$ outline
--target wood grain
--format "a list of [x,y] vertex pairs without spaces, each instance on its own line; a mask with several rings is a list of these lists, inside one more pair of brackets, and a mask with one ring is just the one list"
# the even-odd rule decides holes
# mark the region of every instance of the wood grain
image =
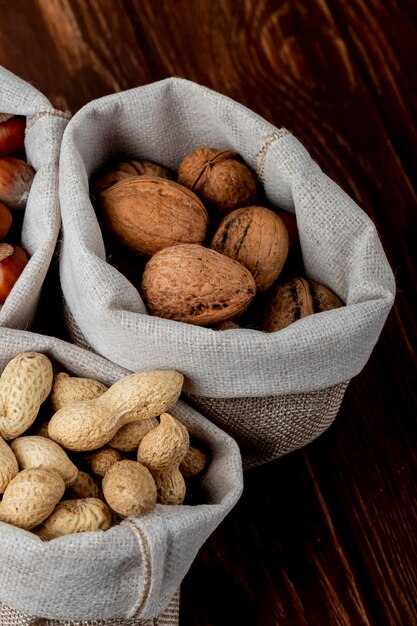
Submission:
[[287,127],[301,140],[326,173],[351,195],[376,223],[389,260],[396,274],[398,293],[392,313],[366,368],[350,385],[336,423],[308,448],[247,473],[243,498],[202,549],[182,584],[181,626],[261,625],[300,626],[344,625],[411,626],[417,623],[416,530],[416,480],[417,332],[416,301],[417,267],[415,262],[417,187],[417,64],[417,4],[405,1],[267,0],[162,0],[158,2],[127,0],[14,0],[1,0],[0,63],[37,86],[58,107],[75,111],[91,99],[174,75],[188,78],[235,98],[277,126]]

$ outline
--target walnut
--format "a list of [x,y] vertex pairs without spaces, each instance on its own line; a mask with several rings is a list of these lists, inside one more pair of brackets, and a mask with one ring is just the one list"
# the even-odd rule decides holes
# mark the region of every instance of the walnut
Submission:
[[153,315],[182,322],[203,326],[229,320],[243,313],[256,293],[256,285],[250,272],[241,264],[215,251],[196,244],[181,244],[166,248],[156,253],[147,263],[142,279],[142,291],[148,311]]
[[314,310],[315,313],[322,312],[342,307],[344,303],[326,286],[313,280],[309,280],[310,292],[312,297]]
[[205,239],[208,222],[207,211],[198,197],[187,188],[172,181],[156,177],[140,176],[123,179],[100,194],[100,204],[106,224],[109,230],[118,241],[136,253],[151,255],[165,247],[181,243],[200,243]]
[[225,215],[237,208],[256,204],[257,194],[255,178],[249,168],[239,160],[239,156],[234,152],[227,150],[222,151],[215,148],[201,147],[188,154],[181,163],[178,175],[178,182],[186,186],[196,193],[208,207],[216,209]]
[[215,250],[242,263],[251,272],[254,277],[258,293],[262,293],[271,287],[281,272],[287,257],[289,248],[289,239],[287,229],[282,219],[270,209],[257,206],[251,206],[235,210],[225,217],[218,228],[212,240],[210,247]]
[[261,324],[263,330],[267,332],[278,331],[303,318],[314,313],[313,304],[308,281],[302,278],[294,278],[286,283],[278,285],[272,292],[268,299]]
[[171,180],[173,177],[169,170],[162,166],[151,161],[130,159],[113,163],[100,170],[93,178],[91,185],[91,193],[94,198],[98,198],[102,192],[121,180],[128,177],[145,175],[154,176]]

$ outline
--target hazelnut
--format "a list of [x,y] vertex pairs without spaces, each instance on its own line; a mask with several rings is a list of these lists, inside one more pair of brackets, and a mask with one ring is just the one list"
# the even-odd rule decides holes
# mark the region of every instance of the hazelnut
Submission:
[[0,113],[0,157],[5,156],[23,156],[25,152],[24,143],[26,122],[25,117],[22,116]]
[[258,293],[262,293],[271,287],[281,272],[288,254],[289,244],[288,232],[284,223],[278,215],[269,209],[257,206],[251,206],[238,209],[228,214],[220,224],[212,240],[210,247],[215,250],[243,264],[252,274],[255,280]]
[[178,182],[194,191],[207,205],[218,210],[223,214],[227,214],[240,207],[256,204],[257,195],[255,178],[247,166],[242,163],[236,153],[228,150],[221,151],[215,148],[201,147],[188,154],[181,163],[178,175]]
[[0,304],[3,304],[8,296],[27,263],[29,259],[25,251],[17,245],[13,245],[6,243],[0,243]]
[[208,222],[207,211],[197,196],[188,189],[172,181],[157,177],[139,176],[124,179],[109,188],[100,195],[100,203],[106,225],[115,238],[130,249],[138,253],[150,255],[166,247],[181,243],[199,243],[205,239]]
[[5,157],[0,159],[0,201],[5,203],[9,207],[13,209],[23,209],[25,208],[31,185],[35,174],[34,170],[24,161],[11,157]]
[[168,169],[150,161],[142,161],[131,159],[132,160],[121,161],[102,169],[95,175],[91,184],[91,191],[94,198],[98,198],[101,193],[119,181],[132,176],[136,176],[147,175],[172,180],[172,176]]
[[12,216],[10,212],[4,204],[0,202],[0,240],[2,240],[7,234],[12,223]]

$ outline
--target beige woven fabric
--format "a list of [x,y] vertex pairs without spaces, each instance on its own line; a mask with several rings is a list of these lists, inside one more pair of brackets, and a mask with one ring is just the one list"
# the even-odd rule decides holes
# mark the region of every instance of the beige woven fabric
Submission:
[[178,626],[179,622],[180,592],[178,591],[174,596],[167,609],[158,617],[150,620],[130,619],[92,620],[84,621],[67,621],[51,620],[27,615],[19,611],[13,609],[0,602],[0,626]]
[[[348,382],[344,382],[325,389],[311,392],[276,396],[233,398],[214,398],[185,394],[189,402],[214,423],[233,437],[239,445],[243,460],[243,468],[248,469],[270,461],[308,444],[329,427],[334,420],[340,407]],[[67,306],[64,302],[63,313],[67,328],[72,341],[87,350],[92,350]]]
[[242,453],[244,470],[269,461],[302,447],[312,441],[331,425],[336,416],[342,401],[348,382],[314,392],[259,398],[206,398],[190,395],[186,396],[190,403],[217,425],[233,436],[239,445]]

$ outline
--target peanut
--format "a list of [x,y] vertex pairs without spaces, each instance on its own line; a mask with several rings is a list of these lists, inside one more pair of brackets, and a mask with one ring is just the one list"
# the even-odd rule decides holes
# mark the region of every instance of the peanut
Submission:
[[121,461],[124,457],[118,450],[106,447],[85,456],[84,461],[90,468],[95,475],[103,478],[110,467],[115,463]]
[[179,469],[184,478],[190,478],[196,475],[204,470],[207,464],[207,458],[206,454],[199,449],[192,446],[190,446],[184,458],[180,464]]
[[155,482],[149,470],[141,464],[135,461],[123,460],[111,466],[104,478],[102,483],[103,493],[106,500],[110,507],[117,513],[124,516],[138,516],[149,512],[156,506],[157,498],[157,490]]
[[10,440],[16,438],[28,429],[34,421],[39,411],[40,406],[48,396],[51,390],[53,378],[52,364],[45,355],[34,352],[20,354],[10,361],[4,370],[0,380],[0,434],[6,439]]
[[62,372],[57,374],[54,378],[52,390],[50,398],[52,408],[56,412],[61,408],[72,403],[87,400],[96,399],[106,391],[108,387],[95,379],[78,377],[72,377],[66,373]]
[[149,432],[142,440],[138,449],[138,461],[146,466],[150,471],[156,483],[158,495],[158,502],[165,504],[181,504],[185,497],[186,490],[184,478],[179,470],[179,465],[184,458],[189,448],[189,435],[185,426],[168,413],[162,413],[159,426]]
[[100,448],[110,441],[119,429],[126,424],[141,419],[149,419],[158,415],[173,405],[177,400],[181,392],[183,381],[183,375],[175,371],[150,371],[131,374],[119,380],[97,399],[72,404],[64,407],[54,414],[50,422],[48,431],[51,438],[69,450],[88,451]]
[[0,435],[0,493],[3,493],[12,479],[18,474],[19,470],[17,459],[8,444],[7,444]]
[[21,528],[29,530],[41,524],[52,512],[64,494],[65,488],[64,481],[56,471],[52,471],[41,468],[23,470],[10,482],[5,491],[0,506],[0,520]]
[[101,490],[94,478],[87,473],[79,470],[76,480],[69,486],[68,490],[68,494],[77,499],[84,498],[95,498],[102,499],[102,495]]
[[107,444],[111,447],[126,452],[132,451],[138,448],[140,442],[147,433],[159,424],[158,420],[154,417],[146,420],[140,420],[124,425]]
[[112,515],[107,505],[99,499],[95,498],[66,500],[58,504],[49,517],[43,521],[42,525],[36,529],[36,534],[42,538],[48,540],[56,538],[64,535],[89,531],[105,530],[111,527],[112,521]]
[[24,436],[16,439],[10,444],[21,469],[43,468],[49,470],[55,470],[63,479],[66,487],[76,480],[78,469],[71,461],[63,449],[55,442],[47,438],[40,436]]

